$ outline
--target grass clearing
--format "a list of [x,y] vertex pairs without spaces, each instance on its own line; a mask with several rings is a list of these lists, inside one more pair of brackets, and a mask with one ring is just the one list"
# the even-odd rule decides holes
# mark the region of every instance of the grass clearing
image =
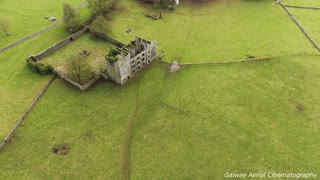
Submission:
[[73,41],[69,44],[54,52],[42,60],[41,61],[47,64],[49,64],[55,66],[61,66],[65,64],[65,60],[69,58],[70,56],[77,55],[81,52],[85,50],[89,52],[91,54],[86,58],[88,58],[92,61],[98,58],[104,58],[105,56],[109,51],[111,47],[115,47],[112,44],[106,41],[93,37],[93,35],[89,33],[88,33]]
[[[84,58],[84,60],[89,61],[90,66],[92,67],[95,74],[100,74],[102,69],[106,68],[105,56],[109,51],[111,47],[115,47],[111,43],[95,37],[91,34],[87,33],[74,41],[49,55],[42,60],[43,63],[52,65],[54,68],[64,74],[67,74],[66,70],[65,70],[68,65],[68,61],[72,57],[79,55],[80,52],[86,51],[91,54]],[[92,72],[88,72],[90,77],[92,74]]]
[[[310,42],[308,41],[291,20],[281,6],[271,1],[224,1],[214,2],[196,6],[183,2],[174,12],[168,11],[163,11],[163,19],[158,20],[154,20],[144,17],[143,12],[158,14],[160,11],[151,11],[149,6],[144,6],[136,3],[132,0],[126,1],[128,9],[114,14],[110,36],[122,41],[127,42],[132,39],[132,35],[139,35],[145,38],[158,41],[159,48],[159,52],[164,52],[165,56],[165,61],[171,62],[177,60],[182,63],[199,62],[212,62],[231,61],[243,59],[248,59],[247,54],[258,57],[272,57],[293,54],[313,54],[317,53]],[[132,33],[125,33],[128,28],[132,29]]]

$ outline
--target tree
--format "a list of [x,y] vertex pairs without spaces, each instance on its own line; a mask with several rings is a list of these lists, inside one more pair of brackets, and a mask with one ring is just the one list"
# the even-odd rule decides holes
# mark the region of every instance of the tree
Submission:
[[102,16],[98,16],[93,22],[92,24],[92,28],[96,31],[102,33],[106,33],[110,31],[110,26],[107,20]]
[[70,4],[63,4],[63,9],[64,15],[63,13],[63,18],[67,31],[71,32],[75,32],[80,29],[80,26],[81,22],[79,14],[76,11]]
[[71,79],[76,81],[82,84],[82,82],[86,81],[93,77],[94,75],[93,71],[89,62],[85,57],[78,55],[73,55],[75,56],[71,56],[66,62],[65,69],[66,67],[67,72],[67,76]]
[[162,7],[165,8],[167,8],[174,5],[175,3],[175,1],[173,0],[161,0],[160,2]]
[[0,30],[3,31],[8,37],[10,35],[8,31],[9,31],[10,24],[9,23],[9,22],[4,19],[0,18]]
[[114,2],[111,0],[88,0],[88,8],[94,13],[100,13],[98,14],[102,15],[110,10],[110,9],[113,5]]

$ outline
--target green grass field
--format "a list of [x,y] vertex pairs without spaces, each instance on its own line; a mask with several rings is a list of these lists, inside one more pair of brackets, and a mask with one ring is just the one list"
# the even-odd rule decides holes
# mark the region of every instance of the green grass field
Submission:
[[320,41],[320,33],[318,30],[319,25],[317,17],[319,17],[320,13],[319,11],[315,10],[298,9],[294,8],[290,8],[291,13],[294,15],[303,26],[306,30],[319,45]]
[[[84,93],[59,78],[55,79],[46,93],[18,129],[12,139],[0,152],[0,174],[2,179],[124,179],[129,171],[130,179],[223,179],[224,172],[307,172],[320,173],[320,148],[319,144],[320,114],[318,108],[320,100],[320,55],[282,8],[271,1],[225,1],[209,3],[202,6],[183,3],[174,12],[163,11],[164,19],[153,21],[144,17],[141,12],[145,11],[156,13],[147,6],[138,4],[131,0],[126,2],[127,9],[114,12],[110,22],[112,29],[111,36],[126,43],[137,35],[153,40],[158,40],[159,52],[164,51],[165,61],[170,62],[177,59],[182,63],[212,63],[200,65],[185,65],[177,72],[170,74],[168,64],[157,62],[139,73],[124,86],[100,80]],[[17,120],[53,75],[41,76],[27,69],[25,58],[42,50],[67,36],[62,24],[58,27],[0,54],[0,138],[3,139]],[[94,39],[86,35],[44,59],[44,62],[59,66],[63,63],[63,58],[88,48],[98,56],[109,50],[110,44]],[[318,38],[316,28],[320,26],[312,19],[308,19],[312,13],[293,10],[293,12],[314,38]],[[276,57],[269,60],[237,63],[211,64],[215,62],[226,62],[247,59],[247,55],[253,55],[257,57]],[[71,151],[66,155],[57,155],[52,152],[53,146],[67,143]],[[12,12],[15,6],[3,6],[7,1],[0,4],[7,12]],[[82,16],[88,16],[88,10],[82,9]],[[62,7],[61,2],[55,2],[56,7]],[[133,29],[131,33],[124,32],[129,28]]]
[[[162,179],[222,179],[225,172],[271,172],[275,171],[294,172],[318,172],[320,165],[316,159],[320,158],[319,151],[320,147],[316,145],[319,140],[318,131],[320,127],[318,106],[320,82],[317,74],[320,67],[319,57],[284,57],[265,62],[210,66],[186,67],[176,74],[167,79],[166,85],[160,96],[149,105],[139,111],[134,132],[132,155],[132,179],[151,179],[155,177]],[[299,103],[303,107],[302,111],[298,110]]]
[[66,46],[44,58],[42,61],[43,62],[47,64],[50,64],[56,67],[64,65],[66,60],[70,57],[76,55],[85,50],[89,52],[91,54],[87,57],[92,61],[98,58],[104,58],[104,56],[108,53],[110,49],[113,45],[106,41],[93,37],[93,35],[89,33],[82,36]]
[[[18,131],[12,143],[7,146],[1,154],[2,177],[17,177],[39,179],[46,177],[57,178],[75,178],[110,177],[117,178],[121,176],[122,146],[128,121],[133,108],[135,96],[138,96],[138,109],[135,121],[131,158],[131,171],[133,179],[196,178],[221,178],[226,171],[277,171],[318,172],[320,147],[316,144],[319,140],[318,132],[320,125],[317,120],[320,115],[318,109],[320,81],[317,76],[320,66],[320,57],[309,57],[290,57],[276,58],[271,61],[224,65],[185,67],[180,71],[171,75],[166,74],[167,66],[158,64],[140,74],[124,88],[102,81],[84,93],[60,80],[56,80],[50,89]],[[54,144],[70,143],[71,153],[65,156],[59,156],[52,153],[51,149]],[[38,173],[31,173],[36,169]]]
[[[246,59],[248,54],[259,57],[279,56],[293,54],[312,54],[317,53],[312,47],[310,43],[306,41],[304,36],[290,19],[280,6],[270,1],[217,1],[203,5],[193,6],[188,3],[183,2],[175,12],[163,11],[163,19],[155,21],[145,17],[141,12],[148,12],[156,14],[160,11],[150,11],[149,8],[139,5],[132,0],[126,1],[128,9],[114,15],[112,26],[112,36],[125,42],[131,40],[133,35],[138,35],[151,40],[157,40],[159,45],[159,52],[163,51],[165,55],[165,60],[169,62],[177,60],[183,63],[188,62],[213,62],[230,61]],[[132,33],[125,33],[128,28],[132,29]]]
[[290,5],[302,6],[315,7],[320,7],[320,3],[319,1],[311,0],[282,0],[283,3]]
[[[69,1],[63,0],[54,1],[46,0],[39,1],[29,0],[15,0],[14,3],[9,0],[2,0],[0,8],[0,17],[6,19],[10,24],[10,28],[9,33],[12,34],[8,37],[0,31],[0,48],[3,48],[12,43],[27,36],[43,29],[55,23],[56,22],[51,22],[45,19],[44,20],[44,16],[50,16],[48,17],[54,16],[61,20],[63,11],[62,10],[62,3],[69,3],[75,6],[75,7],[81,4],[82,0],[67,0]],[[82,10],[85,11],[81,14],[87,14],[87,10]]]
[[[44,77],[30,72],[26,65],[25,60],[29,55],[35,54],[66,37],[69,34],[64,31],[64,25],[60,25],[43,34],[36,37],[0,54],[0,71],[2,72],[0,76],[0,94],[2,98],[0,100],[0,109],[2,113],[0,113],[0,137],[2,140],[5,136],[29,106],[40,91],[50,78],[50,76]],[[22,31],[16,34],[12,32],[10,37],[0,36],[0,46],[1,48],[18,39],[33,33],[31,31],[37,31],[46,26],[44,26],[39,29],[34,28],[29,31]],[[10,3],[9,1],[1,2],[0,9],[5,7],[7,14],[15,12],[14,9],[22,3],[16,4],[14,3],[9,6],[2,6],[2,3]],[[88,16],[88,11],[86,8],[81,11],[81,16],[84,18]],[[57,12],[61,10],[62,4],[54,6]],[[21,16],[11,16],[20,20],[21,20]],[[30,3],[25,7],[32,8],[31,3]],[[16,26],[17,30],[22,28],[18,26]],[[0,11],[1,15],[4,11]],[[12,28],[15,28],[12,23]]]

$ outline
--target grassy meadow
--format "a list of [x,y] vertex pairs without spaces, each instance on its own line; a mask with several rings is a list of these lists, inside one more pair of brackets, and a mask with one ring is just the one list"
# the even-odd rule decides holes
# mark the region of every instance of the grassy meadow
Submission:
[[[143,12],[158,14],[160,11],[151,11],[149,7],[137,3],[133,0],[126,1],[127,9],[116,13],[113,18],[112,29],[110,35],[124,42],[128,42],[135,35],[141,36],[151,40],[157,40],[159,45],[159,51],[165,54],[164,60],[170,62],[177,60],[182,63],[203,62],[211,62],[232,61],[236,60],[247,59],[247,54],[258,58],[263,57],[271,57],[293,54],[301,55],[318,53],[312,47],[311,43],[307,41],[296,25],[290,21],[290,19],[280,6],[272,1],[217,1],[209,2],[203,5],[194,5],[183,1],[179,7],[173,12],[169,11],[162,11],[163,19],[155,20],[144,17]],[[127,28],[132,30],[132,32],[126,33]]]
[[[320,11],[315,10],[301,9],[293,8],[289,8],[289,9],[291,12],[297,19],[302,25],[305,29],[318,44],[320,43],[320,33],[318,29],[319,26],[318,19],[317,19],[320,15]],[[320,5],[319,6],[320,8]]]
[[169,77],[161,94],[151,104],[140,110],[136,120],[132,149],[132,179],[172,179],[222,179],[225,172],[275,172],[279,171],[288,172],[319,172],[320,146],[316,145],[319,140],[320,114],[318,110],[320,79],[317,75],[320,67],[319,57],[284,57],[265,62],[258,62],[237,64],[187,67]]
[[[41,30],[55,23],[44,19],[44,16],[53,16],[57,18],[57,21],[61,20],[63,15],[62,4],[67,3],[71,4],[76,7],[84,0],[54,0],[56,1],[44,0],[39,1],[31,0],[15,0],[14,3],[9,0],[2,0],[0,6],[0,17],[4,18],[9,22],[10,26],[9,33],[12,34],[8,37],[0,31],[0,48],[3,48],[10,44],[36,32]],[[82,10],[84,15],[87,14],[87,10]]]
[[[123,147],[129,120],[134,107],[135,98],[137,98],[137,112],[132,136],[131,153],[131,179],[161,179],[172,178],[176,179],[195,178],[205,179],[212,178],[222,178],[225,172],[234,171],[248,172],[272,171],[317,172],[319,166],[320,148],[317,144],[320,125],[317,120],[320,116],[318,109],[320,81],[317,76],[320,66],[320,58],[316,56],[302,57],[292,57],[288,56],[264,62],[258,62],[222,65],[187,66],[172,74],[167,74],[168,66],[158,63],[140,74],[125,87],[102,81],[84,93],[59,79],[55,80],[47,93],[17,132],[12,142],[0,153],[2,177],[8,178],[15,177],[34,179],[51,178],[102,178],[106,177],[120,178]],[[54,145],[68,143],[71,150],[69,154],[64,156],[55,155],[51,152]],[[38,173],[31,173],[36,169]]]
[[283,0],[281,1],[285,4],[299,6],[315,7],[320,7],[320,2],[315,0]]
[[[174,11],[163,11],[163,19],[155,21],[144,17],[141,12],[158,13],[160,10],[153,10],[148,6],[129,0],[126,4],[126,8],[112,13],[111,30],[109,35],[125,43],[133,39],[135,35],[158,41],[158,53],[163,53],[165,61],[170,62],[174,60],[184,63],[226,62],[247,59],[247,54],[257,57],[276,57],[268,60],[251,62],[193,65],[183,65],[178,72],[169,73],[169,64],[157,62],[139,73],[123,87],[101,79],[84,93],[59,78],[55,79],[46,93],[18,129],[12,139],[0,152],[0,174],[2,179],[124,179],[128,171],[131,179],[223,179],[224,172],[307,172],[320,173],[319,119],[320,85],[320,55],[282,8],[271,1],[217,1],[201,5],[184,2]],[[0,139],[4,138],[16,121],[24,112],[52,75],[42,76],[29,71],[25,62],[25,58],[42,50],[69,35],[64,30],[63,24],[58,27],[0,54]],[[101,56],[109,50],[110,44],[85,35],[67,46],[45,58],[44,62],[59,66],[63,64],[63,59],[84,49],[94,52],[93,57]],[[294,9],[293,12],[316,40],[318,36],[315,30],[319,25],[309,18],[311,13]],[[57,155],[52,152],[53,146],[68,144],[71,151],[65,155]],[[6,0],[0,3],[0,16],[3,10],[12,13],[17,5]],[[21,37],[28,35],[49,25],[39,24],[38,28],[21,31]],[[1,41],[4,36],[0,36],[0,47],[16,40]],[[88,11],[85,7],[82,11],[82,16],[88,16]],[[62,2],[56,1],[54,7],[62,7]],[[29,13],[42,19],[44,15]],[[32,9],[32,2],[25,7]],[[82,1],[71,1],[76,5]],[[23,21],[20,17],[12,17]],[[130,28],[132,32],[124,32]]]

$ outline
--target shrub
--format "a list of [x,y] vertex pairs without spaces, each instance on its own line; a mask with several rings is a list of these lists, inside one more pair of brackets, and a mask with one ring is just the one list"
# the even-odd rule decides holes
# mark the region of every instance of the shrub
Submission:
[[27,65],[29,69],[40,74],[45,75],[50,73],[51,71],[52,73],[53,67],[51,65],[47,65],[40,63],[36,62],[33,60],[28,58],[26,61],[27,61]]
[[117,61],[117,58],[114,56],[107,56],[107,60],[111,63],[113,63]]
[[39,73],[43,75],[49,74],[52,70],[53,69],[52,66],[48,65],[45,65],[40,63],[36,63],[36,68]]
[[28,68],[33,71],[36,72],[37,72],[36,65],[36,64],[33,60],[28,58],[27,60],[26,58]]
[[117,49],[111,47],[109,52],[107,56],[106,54],[106,59],[111,63],[118,61],[117,60],[116,56],[120,54],[120,51]]

